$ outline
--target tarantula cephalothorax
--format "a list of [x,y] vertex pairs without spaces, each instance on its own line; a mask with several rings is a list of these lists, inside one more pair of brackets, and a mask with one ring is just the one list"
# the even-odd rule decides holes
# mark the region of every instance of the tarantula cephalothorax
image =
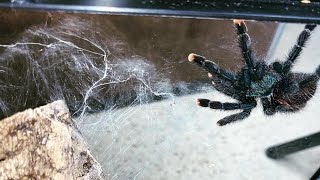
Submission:
[[213,109],[228,110],[233,110],[240,109],[242,112],[228,116],[218,121],[217,124],[221,126],[248,117],[257,104],[257,99],[260,98],[263,106],[263,110],[266,115],[272,115],[277,112],[294,112],[304,107],[309,99],[314,95],[317,87],[317,83],[320,77],[320,65],[313,74],[297,73],[293,73],[291,70],[302,50],[311,33],[315,28],[316,24],[308,24],[300,34],[295,45],[293,46],[284,62],[275,62],[269,65],[262,61],[258,61],[251,49],[251,41],[247,32],[247,28],[243,20],[234,20],[234,24],[238,35],[239,44],[245,64],[239,72],[233,72],[219,68],[218,65],[202,56],[191,53],[187,59],[201,66],[206,69],[215,89],[239,101],[239,103],[224,103],[217,101],[211,101],[207,99],[197,99],[196,103],[203,107],[208,107]]

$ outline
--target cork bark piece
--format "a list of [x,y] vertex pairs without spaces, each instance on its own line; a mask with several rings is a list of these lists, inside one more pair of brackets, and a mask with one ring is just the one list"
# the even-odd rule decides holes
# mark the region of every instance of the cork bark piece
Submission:
[[78,132],[71,119],[68,109],[63,101],[57,101],[50,104],[34,109],[29,109],[4,119],[0,121],[0,179],[87,179],[106,179],[101,170],[101,167],[90,153],[85,141]]

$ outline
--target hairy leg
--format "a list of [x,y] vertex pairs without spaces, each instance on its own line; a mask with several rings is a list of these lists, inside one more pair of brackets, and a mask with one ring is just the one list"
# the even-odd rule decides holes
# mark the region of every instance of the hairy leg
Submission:
[[222,78],[215,74],[208,73],[208,75],[212,82],[212,84],[216,90],[224,94],[233,98],[233,99],[240,100],[241,98],[241,97],[245,96],[245,93],[244,88],[246,87],[239,87],[236,83],[232,82],[229,81],[223,78]]
[[229,110],[234,110],[239,109],[248,110],[254,108],[256,106],[256,102],[246,103],[224,103],[217,101],[211,101],[207,99],[197,99],[196,102],[197,105],[204,107],[208,107],[212,109]]
[[191,62],[195,63],[200,66],[207,70],[210,73],[218,76],[224,79],[225,80],[232,82],[236,81],[236,78],[234,74],[228,71],[221,69],[218,65],[213,62],[208,60],[205,57],[192,53],[188,56],[188,60]]
[[310,37],[311,36],[311,32],[315,29],[316,25],[314,24],[307,24],[304,29],[299,35],[296,43],[291,49],[287,57],[285,62],[283,64],[279,62],[277,62],[273,63],[273,67],[278,73],[282,73],[285,74],[289,73],[291,69],[297,58],[298,58],[302,51],[302,49],[305,45],[307,41]]
[[188,56],[188,61],[195,63],[203,68],[209,72],[208,75],[212,82],[212,83],[216,90],[225,94],[232,97],[233,98],[239,100],[244,91],[244,87],[238,86],[236,82],[237,80],[236,74],[232,72],[219,68],[219,66],[213,62],[208,60],[205,57],[192,53]]
[[256,101],[254,101],[246,103],[224,103],[217,101],[211,101],[207,99],[198,99],[197,101],[196,99],[196,104],[203,107],[208,107],[212,109],[229,110],[233,110],[242,109],[243,111],[239,113],[228,116],[222,119],[217,122],[217,125],[222,126],[230,123],[236,121],[241,120],[249,116],[251,112],[252,109],[257,105]]
[[257,74],[255,70],[257,60],[253,52],[252,51],[251,45],[251,41],[250,37],[247,32],[247,28],[243,20],[234,20],[234,25],[235,25],[238,36],[238,40],[239,46],[241,49],[243,57],[244,58],[251,76],[252,77],[258,79]]
[[319,65],[316,70],[314,74],[319,78],[320,78],[320,65]]
[[271,115],[275,114],[276,110],[275,112],[275,108],[273,104],[271,99],[267,98],[261,98],[262,106],[263,106],[263,110],[266,115]]
[[250,114],[252,110],[253,109],[247,109],[249,110],[245,110],[239,113],[228,116],[218,121],[217,124],[218,126],[222,126],[233,122],[247,118]]

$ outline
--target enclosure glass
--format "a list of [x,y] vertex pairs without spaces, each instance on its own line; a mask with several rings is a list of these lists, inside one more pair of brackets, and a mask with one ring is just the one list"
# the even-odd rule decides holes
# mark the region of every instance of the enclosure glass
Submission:
[[[238,43],[238,37],[232,19],[204,19],[136,16],[118,16],[97,14],[65,13],[1,10],[0,25],[0,119],[7,117],[29,108],[34,108],[58,100],[65,101],[75,122],[109,179],[272,179],[308,179],[320,167],[320,145],[276,159],[269,158],[266,154],[266,150],[271,147],[319,132],[319,92],[318,90],[302,109],[296,112],[278,113],[266,115],[260,101],[247,118],[222,126],[216,126],[217,122],[224,117],[242,112],[242,110],[225,111],[196,106],[195,99],[201,98],[224,102],[238,102],[237,100],[218,91],[213,87],[206,70],[188,61],[188,54],[196,53],[216,63],[220,68],[238,73],[246,63]],[[296,44],[298,36],[304,29],[305,24],[252,21],[245,21],[251,39],[253,51],[259,62],[263,61],[269,64],[277,60],[282,62],[286,60],[291,49]],[[320,30],[316,28],[295,64],[292,71],[314,74],[320,63],[319,43],[320,39]],[[225,88],[232,87],[228,83]]]

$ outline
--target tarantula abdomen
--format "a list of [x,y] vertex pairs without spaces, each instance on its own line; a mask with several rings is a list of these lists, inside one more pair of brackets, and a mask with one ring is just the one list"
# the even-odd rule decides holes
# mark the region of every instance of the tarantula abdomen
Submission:
[[282,84],[280,83],[274,88],[273,97],[276,108],[276,111],[283,112],[291,111],[292,112],[297,111],[305,107],[306,103],[312,98],[316,91],[317,87],[317,83],[319,79],[319,76],[315,74],[310,74],[312,75],[300,73],[291,73],[290,76],[289,80],[286,79],[285,81],[290,81]]

